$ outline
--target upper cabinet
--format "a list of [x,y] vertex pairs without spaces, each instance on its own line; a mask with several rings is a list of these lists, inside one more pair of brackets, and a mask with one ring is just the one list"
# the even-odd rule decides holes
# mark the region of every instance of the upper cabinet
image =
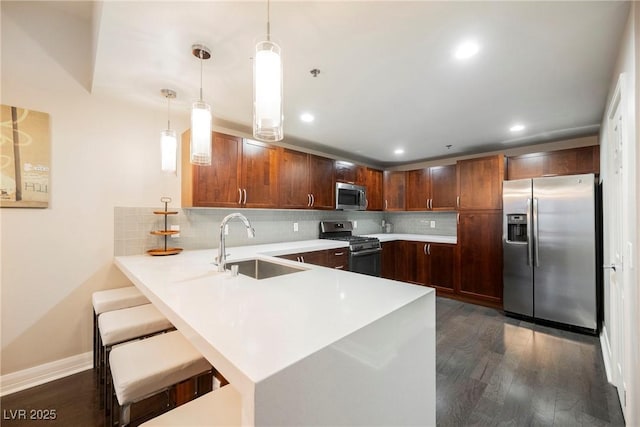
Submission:
[[345,161],[337,160],[334,162],[335,166],[335,182],[341,182],[359,185],[365,185],[364,179],[365,177],[365,166],[359,165]]
[[384,171],[383,178],[383,188],[384,210],[393,211],[405,211],[405,197],[406,175],[405,171]]
[[457,177],[458,193],[458,210],[498,210],[502,209],[502,184],[504,177],[504,159],[503,155],[496,155],[494,156],[484,157],[458,161],[457,165],[458,179]]
[[279,177],[279,194],[280,208],[301,208],[334,209],[334,164],[332,159],[325,158],[284,148],[280,154]]
[[276,208],[278,199],[278,151],[276,147],[259,142],[214,132],[212,139],[212,161],[210,166],[194,166],[189,163],[189,147],[190,131],[186,131],[182,136],[182,207],[231,207]]
[[456,196],[457,192],[456,179],[456,165],[441,166],[408,171],[406,173],[406,211],[423,211],[427,210],[442,211],[451,211],[456,209]]
[[507,176],[509,180],[541,177],[546,176],[569,175],[591,173],[599,173],[599,145],[547,152],[527,154],[518,156],[509,157],[507,160]]
[[367,210],[374,210],[378,211],[383,210],[383,171],[367,167],[363,168],[364,174],[364,177],[360,179],[363,184],[367,189]]

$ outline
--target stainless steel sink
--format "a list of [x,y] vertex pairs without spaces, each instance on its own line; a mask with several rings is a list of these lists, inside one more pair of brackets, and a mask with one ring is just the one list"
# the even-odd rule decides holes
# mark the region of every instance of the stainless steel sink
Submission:
[[231,269],[235,265],[237,265],[239,274],[254,278],[259,280],[298,272],[307,270],[303,268],[299,268],[259,259],[251,259],[246,261],[236,262],[227,262],[227,264]]

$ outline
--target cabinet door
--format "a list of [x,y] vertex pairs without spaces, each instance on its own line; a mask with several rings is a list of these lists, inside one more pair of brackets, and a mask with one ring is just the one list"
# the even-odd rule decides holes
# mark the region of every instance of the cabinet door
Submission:
[[502,184],[504,176],[504,162],[502,154],[495,156],[471,159],[459,161],[457,165],[458,175],[458,188],[459,204],[458,208],[461,210],[496,209],[502,209]]
[[392,241],[394,242],[385,242],[381,243],[382,250],[381,257],[381,277],[389,279],[396,279],[396,247],[398,242]]
[[384,171],[383,196],[384,194],[384,210],[393,211],[405,211],[405,171]]
[[335,180],[338,182],[342,182],[352,184],[356,184],[358,177],[358,166],[350,162],[343,161],[337,160],[335,163]]
[[279,167],[279,206],[283,208],[308,208],[310,205],[310,194],[308,190],[309,184],[309,155],[295,150],[283,149],[280,154]]
[[451,211],[456,209],[457,183],[457,179],[456,175],[457,171],[456,165],[447,165],[445,166],[431,167],[429,171],[430,175],[430,186],[431,202],[430,207],[432,210]]
[[301,262],[300,259],[300,254],[296,253],[292,254],[287,254],[278,256],[276,257],[294,261]]
[[335,209],[335,204],[334,200],[335,196],[334,161],[330,159],[313,155],[309,155],[309,193],[312,195],[313,209]]
[[596,167],[599,171],[599,149],[597,155],[594,150],[597,146],[579,147],[578,148],[556,151],[546,153],[543,162],[543,176],[566,175],[580,174],[596,172]]
[[243,201],[245,207],[252,208],[276,208],[278,205],[278,154],[277,147],[250,140],[245,139],[243,143],[242,162],[242,186],[246,191],[246,196]]
[[430,269],[431,267],[430,258],[427,249],[429,243],[419,242],[414,242],[414,254],[416,261],[416,272],[415,283],[422,285],[431,285],[431,273]]
[[427,247],[427,253],[429,257],[430,270],[429,268],[430,276],[429,285],[435,287],[439,290],[444,291],[453,292],[454,288],[454,283],[456,260],[456,245],[447,244],[429,243]]
[[302,262],[310,264],[323,266],[327,266],[328,259],[328,255],[326,250],[319,251],[314,251],[301,253],[299,254],[302,258]]
[[429,200],[431,196],[431,187],[428,168],[425,168],[406,172],[406,211],[423,211],[429,209]]
[[383,172],[379,170],[368,168],[366,168],[366,183],[365,185],[367,189],[367,210],[383,210]]
[[242,138],[232,136],[214,132],[212,136],[212,160],[210,166],[194,166],[184,162],[183,167],[192,167],[193,206],[200,207],[240,207],[240,168],[242,152]]
[[508,158],[507,163],[507,179],[512,180],[523,179],[543,176],[543,165],[544,153],[535,153]]
[[336,248],[338,249],[327,250],[327,267],[344,270],[345,271],[349,270],[349,248]]
[[458,260],[459,290],[462,295],[502,304],[502,213],[498,211],[481,211],[459,213],[458,236],[458,245],[459,255]]
[[415,242],[405,241],[397,241],[395,249],[395,280],[413,283],[416,283],[416,267],[415,246]]

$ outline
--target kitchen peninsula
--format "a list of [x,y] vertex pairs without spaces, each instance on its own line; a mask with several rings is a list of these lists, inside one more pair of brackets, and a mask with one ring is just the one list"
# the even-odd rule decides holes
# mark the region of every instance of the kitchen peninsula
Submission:
[[295,242],[228,248],[227,265],[253,258],[302,269],[294,273],[258,280],[244,275],[232,276],[230,272],[218,273],[212,262],[218,250],[188,251],[172,257],[127,256],[116,257],[116,264],[127,276],[224,376],[241,396],[241,418],[244,425],[435,425],[435,293],[432,289],[323,267],[283,260],[274,256],[298,252],[342,247],[345,243],[323,240]]

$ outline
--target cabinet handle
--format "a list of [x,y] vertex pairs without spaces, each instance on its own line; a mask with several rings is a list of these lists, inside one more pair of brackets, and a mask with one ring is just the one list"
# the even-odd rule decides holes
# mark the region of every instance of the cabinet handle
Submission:
[[243,193],[244,197],[243,204],[245,204],[246,206],[247,200],[247,190],[245,189],[243,189]]
[[297,262],[301,262],[301,257],[299,256],[297,256],[296,259]]
[[365,210],[368,210],[368,206],[369,202],[368,199],[365,199]]
[[430,242],[427,246],[427,254],[430,255]]
[[385,210],[388,209],[388,201],[389,200],[385,199]]
[[310,194],[307,194],[308,200],[307,206],[310,207],[311,205],[311,198]]
[[313,207],[315,203],[315,198],[312,192],[311,197],[311,207]]
[[426,256],[427,254],[427,244],[425,243],[423,247],[423,252]]
[[334,253],[334,256],[340,256],[344,255],[344,252],[338,252]]
[[433,200],[431,197],[430,202],[430,208],[432,211],[433,207]]
[[459,208],[460,206],[460,196],[457,196],[456,199],[456,207]]
[[238,204],[242,204],[242,190],[239,188],[238,187],[239,197]]
[[457,217],[457,221],[456,219],[457,224],[460,224],[460,215],[458,212]]
[[304,257],[303,256],[299,257],[301,258],[301,262],[304,263],[305,263]]
[[344,267],[345,266],[342,265],[334,267],[336,269],[344,269]]

